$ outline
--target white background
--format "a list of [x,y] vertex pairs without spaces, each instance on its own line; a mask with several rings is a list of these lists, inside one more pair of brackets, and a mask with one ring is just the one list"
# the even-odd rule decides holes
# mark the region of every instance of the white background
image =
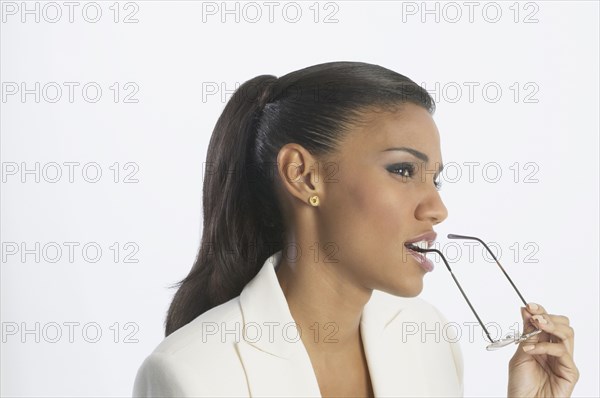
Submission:
[[[129,3],[97,2],[102,14],[95,24],[95,4],[77,3],[70,23],[68,5],[27,2],[27,8],[40,11],[24,15],[22,2],[2,2],[1,49],[1,242],[1,315],[2,321],[1,394],[7,396],[129,396],[138,365],[162,339],[164,316],[174,290],[167,287],[187,275],[201,242],[203,165],[212,128],[235,86],[259,74],[281,75],[317,63],[342,60],[376,63],[403,74],[432,91],[439,107],[434,117],[441,133],[443,160],[449,167],[441,192],[450,216],[436,231],[447,255],[459,259],[451,264],[484,321],[520,321],[519,301],[496,265],[484,260],[479,246],[471,259],[466,245],[445,239],[447,233],[471,234],[494,243],[502,250],[500,260],[527,300],[543,304],[549,313],[569,316],[576,333],[575,360],[582,375],[573,396],[599,396],[598,117],[598,21],[599,7],[596,1],[476,2],[470,17],[466,3],[420,2],[299,2],[296,7],[277,2],[270,22],[268,6],[260,1],[253,6],[229,1],[228,9],[239,11],[224,15],[222,2],[211,3],[191,2],[146,1]],[[516,346],[488,353],[478,326],[474,340],[463,334],[466,396],[506,396],[508,361]],[[434,272],[427,275],[422,297],[436,305],[450,320],[462,325],[476,321],[442,262],[437,262]],[[96,162],[103,174],[95,184],[82,177],[82,166]],[[81,248],[92,241],[102,249],[102,257],[94,264],[92,247],[84,259]],[[39,104],[33,94],[11,94],[14,88],[34,89],[39,81]],[[66,162],[79,162],[70,183]],[[215,85],[227,89],[210,96],[204,88]],[[65,242],[77,242],[72,263]],[[22,168],[33,169],[39,164],[39,182]],[[61,165],[62,177],[52,184],[56,171],[53,161]],[[62,248],[62,256],[53,264],[56,253],[52,241]],[[95,97],[94,84],[103,90],[97,102],[88,102]],[[66,81],[76,84],[72,103]],[[53,104],[57,85],[62,88],[62,96]],[[35,243],[40,242],[40,260],[35,259]],[[466,162],[478,162],[470,176]],[[32,253],[21,257],[21,243]],[[81,87],[92,83],[84,99]],[[71,340],[68,323],[75,323]],[[94,178],[93,166],[85,177]],[[296,23],[296,8],[303,12]],[[92,343],[98,329],[103,334]]]

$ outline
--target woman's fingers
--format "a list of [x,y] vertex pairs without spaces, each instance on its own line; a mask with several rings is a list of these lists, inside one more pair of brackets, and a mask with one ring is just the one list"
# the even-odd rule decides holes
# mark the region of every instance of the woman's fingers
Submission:
[[539,355],[540,354],[546,354],[551,356],[560,357],[571,358],[568,354],[567,348],[563,344],[557,343],[543,342],[539,342],[535,344],[529,344],[525,343],[523,346],[523,350],[529,354]]
[[563,342],[568,353],[572,356],[574,349],[574,330],[570,326],[570,321],[568,317],[561,315],[548,314],[542,305],[535,303],[529,303],[526,307],[522,307],[522,312],[524,323],[524,333],[529,333],[535,330],[536,328],[542,330],[543,333],[533,336],[522,344],[533,344],[545,342],[554,343]]
[[[526,307],[521,307],[521,311],[523,320],[524,334],[527,334],[532,332],[539,328],[537,322],[533,321],[533,316],[537,316],[531,314]],[[540,342],[550,341],[551,336],[546,333],[539,333],[527,339],[527,342],[535,343]]]
[[539,314],[544,314],[547,312],[546,311],[543,306],[540,305],[536,303],[528,303],[526,308],[530,313],[534,315]]
[[524,322],[524,333],[528,333],[534,330],[537,325],[530,322],[533,315],[539,315],[547,313],[543,306],[535,303],[528,303],[526,307],[522,307],[522,314]]
[[557,358],[560,368],[556,368],[562,370],[562,375],[571,375],[572,379],[572,382],[576,382],[579,378],[579,372],[577,367],[574,362],[573,357],[568,351],[567,347],[561,343],[540,342],[534,345],[525,344],[522,348],[527,354],[534,355],[547,355]]
[[[530,322],[532,323],[544,332],[552,336],[551,341],[555,343],[563,343],[567,352],[572,356],[574,347],[574,329],[568,325],[568,318],[560,316],[545,314],[539,314],[531,317]],[[566,318],[567,323],[564,322]]]
[[570,321],[568,317],[560,315],[554,315],[548,314],[548,315],[553,322],[563,324],[568,326],[570,325]]
[[534,303],[529,303],[526,308],[529,313],[533,315],[547,315],[551,317],[554,323],[559,323],[569,325],[569,318],[565,316],[559,315],[552,315],[548,314],[544,307],[538,304]]

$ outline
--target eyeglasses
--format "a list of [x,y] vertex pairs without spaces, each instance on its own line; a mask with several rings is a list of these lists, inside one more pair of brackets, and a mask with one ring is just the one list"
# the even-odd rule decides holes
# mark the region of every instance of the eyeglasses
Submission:
[[[490,343],[486,348],[488,350],[495,350],[508,345],[512,343],[517,344],[529,338],[542,332],[542,330],[538,329],[526,334],[522,334],[518,337],[512,335],[508,335],[501,339],[497,340],[493,339],[461,287],[446,259],[440,251],[436,249],[423,249],[415,246],[411,246],[411,250],[422,252],[436,252],[442,259],[459,289],[484,331]],[[478,241],[482,244],[492,257],[504,274],[514,289],[525,306],[527,306],[527,302],[523,297],[494,254],[490,249],[487,244],[480,239],[476,237],[453,234],[448,234],[446,238],[453,239],[465,239]]]

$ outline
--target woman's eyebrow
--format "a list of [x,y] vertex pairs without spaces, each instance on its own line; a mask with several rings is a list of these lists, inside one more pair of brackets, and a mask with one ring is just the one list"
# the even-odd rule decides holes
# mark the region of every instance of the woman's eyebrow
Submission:
[[[430,162],[429,161],[429,157],[425,154],[424,153],[412,148],[406,147],[393,147],[382,150],[382,152],[398,150],[399,151],[404,151],[409,153],[418,158],[426,163]],[[445,167],[441,163],[437,171],[436,175],[442,172],[443,168]]]
[[415,149],[406,147],[394,147],[383,150],[382,152],[395,150],[404,151],[412,154],[413,155],[428,164],[429,160],[429,159],[427,155]]

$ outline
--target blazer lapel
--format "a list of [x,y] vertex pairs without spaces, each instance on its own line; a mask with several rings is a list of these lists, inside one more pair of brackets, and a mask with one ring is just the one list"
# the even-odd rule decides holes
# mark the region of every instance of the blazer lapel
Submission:
[[245,287],[239,296],[243,320],[242,334],[244,338],[236,344],[246,375],[251,396],[269,397],[294,396],[321,397],[316,377],[309,357],[296,328],[284,295],[280,286],[274,269],[281,259],[281,250],[267,259],[259,272]]
[[393,297],[387,303],[384,297],[392,297],[382,292],[374,291],[370,301],[365,305],[360,324],[362,338],[375,396],[411,397],[462,396],[462,355],[459,347],[452,347],[441,334],[451,339],[458,337],[450,330],[441,333],[447,320],[431,305],[419,298],[405,298]]
[[290,358],[279,357],[267,352],[261,351],[255,346],[241,341],[237,346],[238,352],[247,376],[250,395],[257,397],[321,397],[316,377],[308,357]]
[[[414,375],[424,374],[421,371],[423,365],[422,358],[417,351],[417,347],[413,344],[403,343],[401,335],[394,333],[394,328],[388,327],[402,314],[402,308],[398,308],[397,301],[395,306],[385,306],[378,302],[378,297],[372,297],[370,301],[365,305],[360,323],[363,345],[369,369],[373,390],[376,397],[392,396],[396,397],[403,396],[409,397],[428,396],[425,385],[426,381]],[[377,291],[372,294],[376,296]]]

